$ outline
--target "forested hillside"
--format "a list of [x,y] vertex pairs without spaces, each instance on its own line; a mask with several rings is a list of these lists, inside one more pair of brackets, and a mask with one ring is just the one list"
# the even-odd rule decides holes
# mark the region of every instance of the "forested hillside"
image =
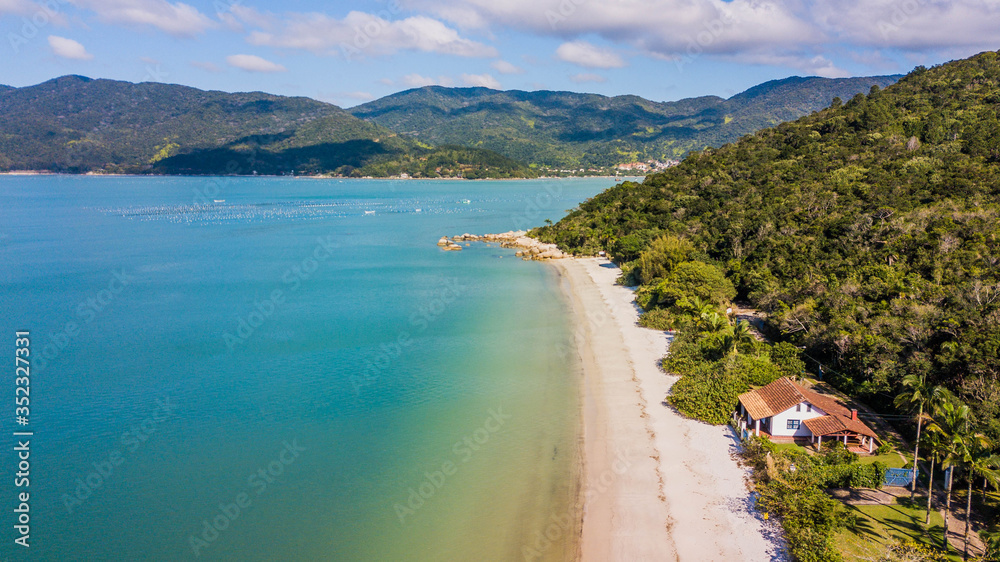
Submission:
[[[48,170],[62,172],[92,171],[142,173],[232,174],[333,173],[363,175],[404,171],[436,177],[436,168],[474,177],[522,177],[534,174],[523,165],[484,150],[434,149],[357,118],[335,106],[307,98],[278,96],[258,92],[234,94],[159,83],[133,83],[68,76],[25,88],[0,88],[0,170]],[[429,159],[438,163],[429,169],[426,164]]]
[[655,102],[636,96],[605,97],[600,95],[549,91],[500,91],[483,88],[449,88],[434,86],[404,91],[348,110],[354,115],[431,144],[448,143],[483,147],[532,165],[548,167],[607,166],[635,160],[679,158],[691,150],[724,144],[751,132],[811,113],[827,106],[835,96],[848,98],[860,92],[867,92],[872,85],[889,86],[900,76],[835,79],[793,77],[761,84],[727,100],[712,95],[669,102]]
[[920,67],[883,91],[879,88],[809,116],[749,135],[734,143],[690,155],[681,165],[637,183],[623,183],[589,200],[557,224],[535,230],[534,234],[567,250],[588,254],[604,249],[620,262],[630,280],[642,284],[639,301],[660,320],[711,300],[744,299],[766,312],[773,332],[827,364],[826,377],[845,390],[888,409],[906,374],[924,375],[929,385],[944,384],[972,404],[975,422],[995,439],[1000,435],[1000,56],[988,52],[929,69]]

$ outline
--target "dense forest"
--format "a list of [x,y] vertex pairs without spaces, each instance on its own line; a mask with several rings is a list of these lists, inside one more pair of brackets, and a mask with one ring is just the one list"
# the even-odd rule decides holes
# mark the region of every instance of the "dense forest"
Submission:
[[718,307],[734,297],[766,312],[769,330],[778,338],[805,349],[807,364],[815,374],[818,360],[827,365],[825,377],[843,390],[887,411],[907,375],[925,376],[930,385],[943,385],[971,404],[974,423],[994,439],[1000,437],[1000,65],[997,52],[986,53],[929,69],[919,67],[886,90],[877,88],[801,119],[758,132],[721,147],[691,154],[681,165],[637,183],[625,182],[583,203],[559,223],[533,231],[537,237],[583,255],[606,249],[623,267],[628,281],[641,285],[638,297],[647,310],[644,322],[660,325],[690,312],[706,302]]
[[829,105],[834,96],[848,98],[873,86],[887,87],[900,77],[895,75],[836,79],[792,77],[763,83],[727,99],[711,95],[668,102],[656,102],[632,95],[609,97],[603,95],[553,91],[501,91],[484,88],[451,88],[436,86],[407,90],[349,109],[353,115],[430,144],[453,144],[482,147],[537,167],[600,167],[638,160],[681,158],[689,151],[734,141],[743,135],[806,115]]

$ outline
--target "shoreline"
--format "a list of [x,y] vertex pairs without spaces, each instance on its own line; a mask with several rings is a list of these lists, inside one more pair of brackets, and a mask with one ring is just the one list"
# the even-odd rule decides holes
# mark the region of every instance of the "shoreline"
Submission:
[[276,178],[326,180],[374,180],[419,181],[459,180],[470,182],[487,181],[518,181],[551,180],[598,179],[608,179],[618,181],[642,181],[647,176],[612,176],[608,175],[578,176],[540,176],[532,178],[525,177],[509,178],[478,178],[472,179],[460,177],[418,178],[403,178],[396,176],[374,177],[346,177],[315,175],[269,175],[265,174],[251,175],[247,174],[233,175],[203,174],[151,174],[88,172],[81,173],[59,172],[44,170],[13,170],[9,171],[0,171],[0,176],[70,176],[93,177],[171,177],[204,178]]
[[765,522],[753,508],[753,500],[745,483],[748,472],[735,461],[736,441],[726,427],[711,426],[682,416],[662,403],[676,377],[663,373],[657,363],[670,346],[666,333],[639,327],[631,289],[613,284],[620,270],[605,258],[552,259],[571,315],[582,372],[581,389],[582,448],[578,509],[582,524],[577,559],[585,562],[615,560],[781,560],[785,558],[777,524]]

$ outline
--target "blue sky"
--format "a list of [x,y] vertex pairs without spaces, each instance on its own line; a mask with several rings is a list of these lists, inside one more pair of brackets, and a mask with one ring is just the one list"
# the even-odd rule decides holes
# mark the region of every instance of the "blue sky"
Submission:
[[633,94],[660,101],[710,94],[727,97],[763,81],[795,75],[852,76],[906,72],[918,64],[930,65],[1000,47],[1000,0],[843,0],[836,2],[785,0],[379,0],[351,2],[228,0],[0,0],[0,84],[26,86],[67,74],[132,81],[157,81],[230,91],[259,90],[278,94],[307,96],[347,107],[401,90],[422,85],[483,86],[504,89],[557,89],[614,95]]

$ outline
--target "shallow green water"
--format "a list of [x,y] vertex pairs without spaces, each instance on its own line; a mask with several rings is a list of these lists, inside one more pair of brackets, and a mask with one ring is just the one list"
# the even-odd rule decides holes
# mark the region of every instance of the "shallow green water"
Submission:
[[[11,357],[15,329],[31,330],[35,362],[32,375],[32,524],[29,557],[6,541],[0,554],[17,560],[518,560],[539,544],[543,559],[565,559],[574,548],[568,532],[553,532],[553,521],[565,521],[574,501],[578,424],[577,375],[567,356],[567,316],[551,267],[513,258],[513,251],[474,244],[461,252],[441,252],[434,243],[442,234],[496,232],[542,223],[611,185],[609,180],[548,180],[500,182],[158,178],[3,177],[0,184],[7,219],[0,228],[0,311]],[[11,504],[16,490],[6,475],[0,491]],[[14,474],[14,457],[0,458],[3,474]],[[17,429],[10,405],[6,435]],[[554,541],[539,539],[546,528]]]

